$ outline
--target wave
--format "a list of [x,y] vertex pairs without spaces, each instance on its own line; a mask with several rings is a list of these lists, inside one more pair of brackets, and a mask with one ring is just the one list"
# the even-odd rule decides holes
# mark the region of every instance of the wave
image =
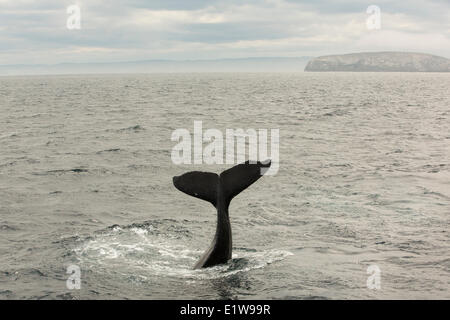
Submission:
[[194,281],[227,277],[239,273],[263,268],[270,264],[283,260],[293,254],[288,251],[278,249],[260,250],[252,248],[234,248],[233,257],[228,263],[209,268],[194,270],[193,266],[205,249],[190,248],[189,243],[193,241],[184,228],[172,221],[163,220],[125,226],[114,225],[110,227],[91,238],[83,242],[74,249],[75,254],[81,265],[108,273],[118,273],[123,276],[136,278],[145,281],[153,277],[171,277]]
[[46,176],[47,175],[51,175],[55,174],[56,175],[60,175],[70,173],[77,173],[75,174],[84,173],[89,173],[89,170],[82,168],[75,168],[71,169],[63,169],[49,170],[43,173],[37,172],[39,173],[33,173],[33,175],[42,175]]

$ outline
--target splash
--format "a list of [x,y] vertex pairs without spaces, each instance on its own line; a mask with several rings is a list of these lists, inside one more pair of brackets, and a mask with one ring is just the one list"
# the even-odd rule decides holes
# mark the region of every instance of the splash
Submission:
[[81,265],[95,271],[110,273],[118,273],[124,276],[132,276],[144,281],[153,277],[169,277],[188,280],[199,280],[223,278],[239,273],[263,268],[270,264],[280,261],[291,255],[288,251],[275,249],[258,251],[254,249],[244,248],[235,248],[232,259],[226,264],[204,269],[193,270],[193,266],[203,252],[203,249],[191,249],[189,245],[190,240],[187,236],[179,237],[169,234],[163,224],[157,223],[153,224],[149,223],[139,226],[114,226],[85,241],[73,250]]

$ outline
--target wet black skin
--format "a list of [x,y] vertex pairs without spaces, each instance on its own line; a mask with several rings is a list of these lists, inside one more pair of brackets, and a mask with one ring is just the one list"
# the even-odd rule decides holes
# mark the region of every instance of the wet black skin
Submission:
[[217,210],[217,223],[215,236],[209,248],[195,265],[194,269],[204,268],[226,263],[232,257],[232,234],[229,216],[229,206],[232,199],[238,194],[260,178],[263,173],[262,169],[270,167],[271,161],[252,163],[247,162],[225,171],[219,176],[217,174],[206,172],[189,172],[181,176],[174,177],[173,182],[176,188],[192,196],[211,202]]

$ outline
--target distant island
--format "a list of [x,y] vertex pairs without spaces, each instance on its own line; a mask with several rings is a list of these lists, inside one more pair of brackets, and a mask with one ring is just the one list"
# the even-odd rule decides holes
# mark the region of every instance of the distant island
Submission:
[[450,59],[433,55],[421,53],[395,52],[373,52],[371,53],[354,53],[348,54],[323,56],[315,58],[309,61],[304,70],[304,71],[321,72],[335,72],[339,71],[356,72],[450,72]]

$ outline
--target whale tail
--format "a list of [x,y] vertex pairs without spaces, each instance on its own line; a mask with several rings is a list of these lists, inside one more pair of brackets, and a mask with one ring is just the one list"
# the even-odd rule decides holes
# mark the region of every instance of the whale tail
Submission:
[[259,179],[263,175],[264,168],[269,168],[271,164],[270,160],[263,162],[253,162],[247,161],[222,172],[220,176],[214,173],[208,172],[192,171],[179,176],[173,177],[173,185],[179,190],[189,195],[209,202],[216,206],[219,189],[228,203],[237,195]]

